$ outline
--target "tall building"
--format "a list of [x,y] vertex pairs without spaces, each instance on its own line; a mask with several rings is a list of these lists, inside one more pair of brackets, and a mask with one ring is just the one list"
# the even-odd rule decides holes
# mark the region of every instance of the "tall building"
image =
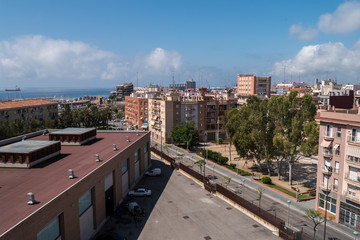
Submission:
[[261,98],[270,97],[271,85],[271,77],[258,77],[253,75],[247,74],[238,74],[238,96],[246,96],[255,95]]
[[[316,208],[324,213],[325,209],[331,215],[335,217],[335,221],[360,230],[360,112],[357,110],[332,110],[320,112],[320,123],[319,146],[318,157],[317,180],[317,187]],[[329,167],[332,167],[332,171],[329,171]],[[327,195],[327,204],[325,204]]]
[[147,130],[148,128],[148,117],[149,119],[148,110],[148,99],[146,98],[141,98],[126,96],[125,99],[125,118],[127,121],[129,123],[137,129]]
[[122,83],[116,86],[116,101],[124,101],[125,97],[126,96],[130,96],[130,94],[134,91],[134,87],[132,83]]
[[58,117],[58,103],[42,99],[31,99],[29,100],[19,100],[0,102],[0,121],[14,121],[18,119],[22,120],[26,123],[31,118],[36,120],[43,121],[47,118],[54,120]]
[[0,180],[1,184],[0,205],[0,239],[5,240],[27,239],[31,240],[48,239],[90,239],[101,227],[114,210],[123,200],[130,188],[134,186],[141,176],[150,165],[150,134],[145,132],[98,132],[94,129],[77,129],[71,128],[52,132],[48,135],[40,135],[21,141],[22,137],[0,141]]

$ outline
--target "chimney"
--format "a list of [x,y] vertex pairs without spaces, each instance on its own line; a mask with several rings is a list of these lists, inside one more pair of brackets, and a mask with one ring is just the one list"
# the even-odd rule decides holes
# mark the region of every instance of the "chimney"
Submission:
[[68,170],[69,175],[69,179],[74,179],[75,178],[74,173],[75,172],[71,169]]
[[27,196],[29,200],[27,203],[28,205],[32,205],[36,203],[35,198],[33,193],[29,192],[28,194],[27,192]]

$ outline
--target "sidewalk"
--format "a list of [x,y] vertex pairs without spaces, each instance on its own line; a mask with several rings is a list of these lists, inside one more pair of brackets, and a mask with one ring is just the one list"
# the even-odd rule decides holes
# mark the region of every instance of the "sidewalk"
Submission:
[[[296,211],[296,215],[291,218],[298,223],[310,222],[305,226],[312,226],[311,222],[306,220],[303,216],[306,209],[314,209],[315,205],[315,200],[301,202],[297,202],[284,195],[274,191],[271,189],[267,188],[263,195],[262,205],[263,207],[263,201],[268,201],[269,211],[274,210],[276,205],[280,204],[282,208],[277,208],[277,213],[282,214],[285,219],[288,207],[289,207],[287,201],[290,200],[291,202],[290,208],[292,212]],[[218,177],[217,181],[221,184],[225,184],[225,180],[223,176],[230,176],[232,179],[229,185],[235,191],[244,191],[245,196],[250,201],[258,201],[256,190],[261,185],[251,180],[253,177],[243,177],[225,168],[211,162],[206,165],[206,175],[213,175],[214,172]],[[164,153],[169,155],[185,164],[199,170],[198,166],[192,163],[202,158],[193,153],[190,153],[183,149],[171,145]],[[352,234],[353,230],[343,225],[329,221],[327,221],[327,233],[330,237],[330,234],[339,236],[338,239],[353,239]],[[318,234],[322,231],[319,226]],[[295,226],[301,228],[304,226]],[[184,156],[180,157],[179,154]]]

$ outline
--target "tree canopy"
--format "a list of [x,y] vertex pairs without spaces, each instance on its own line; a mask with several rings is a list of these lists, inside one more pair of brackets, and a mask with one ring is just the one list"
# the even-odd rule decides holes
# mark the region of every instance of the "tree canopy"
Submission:
[[198,131],[195,126],[194,123],[187,123],[185,124],[181,123],[177,125],[176,125],[171,132],[171,137],[173,142],[179,144],[186,144],[187,148],[187,149],[191,148],[198,143],[199,139],[199,136]]

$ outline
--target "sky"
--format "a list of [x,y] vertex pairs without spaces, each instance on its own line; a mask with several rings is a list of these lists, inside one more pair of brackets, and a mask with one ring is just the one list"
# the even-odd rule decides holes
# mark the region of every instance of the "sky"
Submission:
[[60,1],[36,0],[31,1],[5,0],[0,2],[0,88],[26,87],[107,88],[125,82],[133,82],[135,86],[146,86],[150,84],[170,85],[173,75],[176,83],[182,83],[191,78],[196,81],[198,87],[221,86],[228,86],[236,84],[238,74],[254,74],[258,76],[271,76],[273,84],[284,81],[301,81],[313,84],[315,79],[335,79],[340,83],[360,84],[360,1],[336,1],[311,0],[293,1],[284,0],[270,1],[266,0],[238,1],[192,0],[172,1],[108,0],[104,1],[84,0],[72,1],[64,0]]

